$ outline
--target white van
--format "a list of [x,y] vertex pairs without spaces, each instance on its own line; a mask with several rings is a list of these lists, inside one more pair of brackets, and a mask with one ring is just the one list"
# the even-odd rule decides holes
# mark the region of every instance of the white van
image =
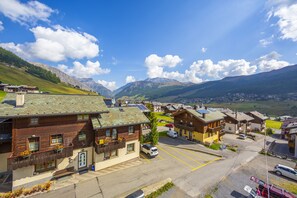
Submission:
[[168,136],[173,138],[177,138],[178,134],[177,132],[173,130],[169,130],[167,133]]

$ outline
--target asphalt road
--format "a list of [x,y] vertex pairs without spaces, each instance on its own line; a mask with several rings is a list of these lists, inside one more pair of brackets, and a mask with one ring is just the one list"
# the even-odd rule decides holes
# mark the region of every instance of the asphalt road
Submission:
[[287,184],[297,185],[297,182],[290,179],[284,177],[280,177],[271,172],[276,164],[282,164],[287,166],[294,167],[295,163],[277,158],[271,157],[267,157],[268,164],[268,168],[266,170],[266,159],[264,155],[259,155],[253,160],[244,166],[233,172],[227,177],[218,184],[217,189],[213,194],[213,197],[220,198],[243,198],[248,197],[248,193],[244,191],[243,186],[248,185],[256,189],[256,184],[251,181],[249,177],[254,176],[266,182],[266,177],[268,173],[269,183],[276,185],[289,185]]

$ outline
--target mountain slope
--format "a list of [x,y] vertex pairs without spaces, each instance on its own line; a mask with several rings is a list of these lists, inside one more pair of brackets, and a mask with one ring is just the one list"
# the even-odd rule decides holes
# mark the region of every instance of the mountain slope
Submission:
[[261,73],[248,76],[244,76],[228,77],[221,80],[208,82],[201,84],[193,85],[181,90],[175,90],[164,94],[163,97],[168,97],[173,96],[180,99],[185,98],[203,98],[218,97],[222,97],[228,94],[244,93],[245,94],[260,94],[264,95],[275,94],[282,94],[297,93],[297,65],[293,65],[281,69],[268,72]]
[[37,86],[41,91],[60,94],[95,94],[90,92],[74,88],[60,82],[60,79],[56,75],[49,71],[42,68],[36,66],[22,59],[11,52],[4,49],[0,47],[0,81],[4,83],[15,85],[28,85]]
[[88,87],[92,90],[98,93],[103,96],[110,98],[113,97],[113,92],[102,85],[96,82],[91,78],[79,78],[76,80],[78,80],[83,84]]
[[31,63],[37,66],[45,69],[53,73],[63,82],[67,84],[71,85],[75,87],[79,87],[81,89],[86,90],[88,91],[92,89],[86,85],[78,80],[74,77],[72,77],[58,69],[54,67],[47,65],[39,63]]
[[148,79],[142,81],[138,81],[129,83],[122,87],[114,91],[116,98],[120,98],[124,96],[134,97],[137,96],[143,98],[143,97],[147,99],[156,99],[163,96],[166,93],[170,91],[175,90],[181,89],[190,85],[191,84],[182,83],[178,81],[172,79],[160,78],[151,78],[153,79],[148,78]]

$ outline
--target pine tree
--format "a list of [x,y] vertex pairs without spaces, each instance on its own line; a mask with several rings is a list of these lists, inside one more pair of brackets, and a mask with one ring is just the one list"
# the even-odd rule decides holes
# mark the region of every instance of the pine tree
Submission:
[[159,139],[159,134],[157,130],[157,117],[156,117],[154,112],[150,112],[150,117],[149,115],[150,123],[151,131],[150,133],[152,134],[150,134],[152,145],[156,145],[158,143]]

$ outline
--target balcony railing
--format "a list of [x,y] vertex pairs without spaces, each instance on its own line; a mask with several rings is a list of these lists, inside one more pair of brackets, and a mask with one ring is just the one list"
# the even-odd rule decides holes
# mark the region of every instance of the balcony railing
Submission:
[[220,132],[222,128],[221,126],[216,126],[218,127],[208,128],[208,132]]
[[190,125],[184,124],[175,124],[176,127],[180,129],[186,129],[184,130],[194,131],[195,127]]
[[115,140],[117,141],[110,142],[107,144],[101,144],[101,145],[96,142],[95,146],[95,150],[97,154],[98,154],[111,151],[113,150],[122,149],[120,148],[125,148],[126,144],[126,141],[124,140],[120,140],[122,141]]
[[66,147],[62,150],[59,152],[53,150],[41,152],[32,153],[31,155],[26,158],[25,158],[21,156],[13,156],[7,159],[8,161],[8,170],[13,170],[24,167],[32,165],[40,164],[54,160],[70,157],[73,155],[73,146],[69,146],[71,147]]

